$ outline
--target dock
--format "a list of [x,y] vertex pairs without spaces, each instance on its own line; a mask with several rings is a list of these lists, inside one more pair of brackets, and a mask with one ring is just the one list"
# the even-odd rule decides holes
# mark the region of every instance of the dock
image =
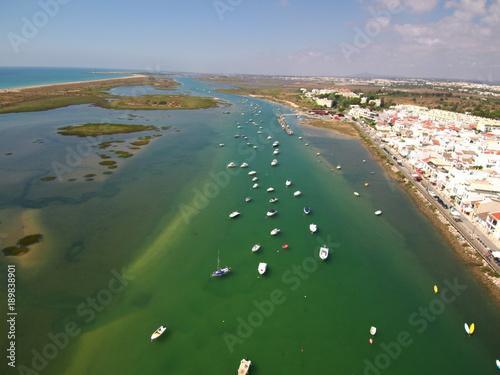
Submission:
[[284,116],[278,114],[278,115],[275,116],[277,117],[279,124],[280,122],[281,127],[285,130],[288,135],[293,135],[293,132],[287,123],[284,117]]

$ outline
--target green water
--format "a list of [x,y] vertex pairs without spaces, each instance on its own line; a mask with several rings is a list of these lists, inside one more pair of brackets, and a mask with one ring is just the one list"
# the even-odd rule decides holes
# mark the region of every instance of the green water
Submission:
[[[231,108],[198,111],[136,112],[149,124],[174,127],[103,181],[39,183],[36,176],[50,173],[50,162],[64,158],[66,145],[76,147],[79,141],[55,135],[54,129],[68,122],[126,118],[127,113],[80,106],[36,114],[7,115],[0,118],[2,150],[14,150],[11,159],[1,157],[3,197],[1,209],[16,211],[35,209],[43,222],[46,238],[35,261],[27,265],[22,259],[2,258],[2,265],[17,264],[17,371],[8,367],[8,373],[20,373],[21,364],[43,374],[235,374],[241,359],[248,355],[253,362],[250,374],[496,374],[495,360],[499,356],[499,312],[484,290],[457,259],[437,232],[416,209],[410,199],[387,177],[358,141],[333,138],[328,132],[298,126],[294,117],[287,117],[296,135],[289,136],[279,127],[274,114],[290,110],[263,101],[216,93],[206,84],[184,79],[182,89],[231,100]],[[221,266],[230,266],[233,272],[220,278],[209,278],[216,267],[219,253]],[[153,344],[148,340],[152,332],[164,323],[169,330]],[[327,261],[318,260],[319,246],[326,244],[331,250]],[[476,333],[469,338],[462,327],[465,322],[477,324]],[[268,273],[259,277],[257,270],[258,262],[268,262]],[[260,187],[253,190],[249,170],[256,170]],[[226,169],[228,162],[249,163],[249,168]],[[28,143],[37,138],[47,139],[47,147],[36,147]],[[368,341],[372,324],[379,329],[371,346]],[[274,141],[279,140],[280,155],[272,155]],[[318,233],[310,234],[309,223],[318,224]],[[241,211],[239,218],[229,220],[230,211]],[[265,217],[271,207],[279,211],[275,217]],[[275,226],[283,230],[277,237],[269,234]],[[262,245],[257,254],[250,251],[255,242]],[[311,206],[311,215],[303,215],[303,206]],[[280,161],[278,167],[269,165],[274,157]],[[433,294],[433,284],[440,286],[440,294]],[[286,178],[292,178],[293,186],[285,187]],[[274,196],[280,200],[272,205],[267,201]],[[372,214],[379,209],[383,210],[381,217]],[[292,196],[299,189],[302,196]]]

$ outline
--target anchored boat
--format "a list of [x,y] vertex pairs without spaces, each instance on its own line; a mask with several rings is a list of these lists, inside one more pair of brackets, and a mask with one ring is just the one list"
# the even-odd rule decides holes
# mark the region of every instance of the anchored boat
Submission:
[[151,342],[159,337],[166,331],[167,327],[162,325],[151,335]]

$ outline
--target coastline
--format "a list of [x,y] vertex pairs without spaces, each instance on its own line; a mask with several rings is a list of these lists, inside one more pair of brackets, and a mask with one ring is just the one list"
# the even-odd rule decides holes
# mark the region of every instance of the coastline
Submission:
[[20,92],[24,90],[37,89],[44,88],[48,88],[56,86],[72,85],[77,84],[92,83],[96,82],[97,83],[114,80],[125,80],[133,78],[144,78],[148,76],[141,74],[134,74],[132,75],[123,77],[119,77],[100,79],[96,80],[78,81],[67,82],[48,84],[29,86],[14,88],[4,89],[0,89],[0,94],[5,93],[15,93]]
[[[358,139],[368,150],[372,156],[384,169],[390,178],[398,183],[398,184],[410,197],[417,207],[436,228],[441,234],[452,249],[457,258],[466,264],[471,272],[486,288],[498,306],[500,308],[500,278],[490,276],[482,268],[490,266],[481,258],[467,240],[460,241],[461,235],[448,221],[428,200],[419,190],[407,184],[412,181],[409,181],[405,178],[401,178],[396,167],[389,163],[385,162],[375,150],[375,146],[366,141],[361,135],[361,131],[353,123],[351,126],[358,135],[354,137],[350,134],[344,134],[341,129],[336,129],[332,126],[320,126],[320,128],[328,130],[335,134],[336,137],[343,138],[348,137]],[[307,120],[302,120],[301,125],[315,127],[314,122]],[[331,124],[335,124],[335,120],[331,120]]]

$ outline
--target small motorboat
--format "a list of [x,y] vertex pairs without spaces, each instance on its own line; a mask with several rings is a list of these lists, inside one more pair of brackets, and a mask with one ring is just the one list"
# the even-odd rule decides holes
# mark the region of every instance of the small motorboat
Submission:
[[253,198],[249,196],[245,198],[246,203],[247,202],[250,202],[252,199]]
[[319,255],[320,259],[324,260],[328,258],[329,252],[329,248],[325,246],[323,246],[320,248]]
[[361,195],[357,192],[354,192],[355,197],[356,196],[357,196]]
[[257,174],[257,172],[253,170],[253,171],[248,172],[248,175],[253,175]]
[[304,207],[303,210],[305,214],[309,214],[311,211],[310,207]]
[[234,138],[239,138],[240,136],[241,135],[238,134],[234,135]]
[[279,153],[279,149],[275,149],[273,152],[273,155],[278,155]]
[[286,186],[290,186],[292,184],[292,180],[291,179],[287,179],[285,183]]
[[500,369],[500,360],[497,359],[496,362],[496,366],[497,364],[498,369]]
[[252,252],[255,252],[259,250],[261,246],[260,244],[255,244],[252,248]]
[[276,166],[278,164],[278,160],[277,159],[273,159],[271,163],[271,166]]
[[364,186],[367,187],[369,186],[369,183],[365,182],[367,183],[364,183]]
[[273,187],[269,187],[267,190],[267,192],[271,192],[275,190],[274,189]]
[[295,191],[293,195],[296,197],[301,195],[301,191]]
[[219,146],[220,147],[224,147],[224,143],[220,143]]
[[159,337],[166,331],[167,327],[162,325],[151,335],[151,342]]
[[271,145],[274,147],[278,147],[279,145],[279,143],[280,142],[276,141]]
[[315,233],[317,230],[317,225],[312,223],[312,224],[309,225],[309,230],[310,228],[311,233]]
[[377,210],[376,212],[375,210],[375,215],[379,216],[380,215],[382,214],[382,210]]
[[267,267],[267,263],[261,262],[260,264],[259,262],[258,270],[259,274],[263,275],[266,271]]
[[245,168],[249,166],[248,163],[245,162],[240,165],[241,168]]
[[272,197],[274,198],[269,199],[269,203],[274,203],[279,200],[278,199],[277,197],[276,197]]
[[250,364],[251,366],[251,361],[248,360],[248,357],[245,358],[247,359],[242,359],[238,370],[238,375],[247,375],[249,370]]
[[237,164],[233,162],[230,162],[227,166],[227,168],[232,168],[237,167]]
[[236,217],[240,215],[240,212],[239,211],[235,211],[231,213],[230,212],[229,217],[232,218]]
[[258,188],[259,186],[260,185],[256,183],[251,187],[254,189]]
[[375,335],[377,331],[377,328],[373,326],[370,328],[370,333],[371,335]]
[[258,177],[253,177],[252,180],[253,182],[258,181]]
[[286,249],[290,246],[287,244],[283,244],[282,247],[284,249]]
[[271,235],[275,235],[279,234],[281,230],[278,228],[274,228],[270,233]]
[[336,169],[339,170],[341,169],[341,165],[337,165]]
[[270,140],[273,138],[270,136],[268,136],[267,139]]
[[267,216],[272,216],[276,215],[278,211],[273,209],[272,209],[267,212]]

